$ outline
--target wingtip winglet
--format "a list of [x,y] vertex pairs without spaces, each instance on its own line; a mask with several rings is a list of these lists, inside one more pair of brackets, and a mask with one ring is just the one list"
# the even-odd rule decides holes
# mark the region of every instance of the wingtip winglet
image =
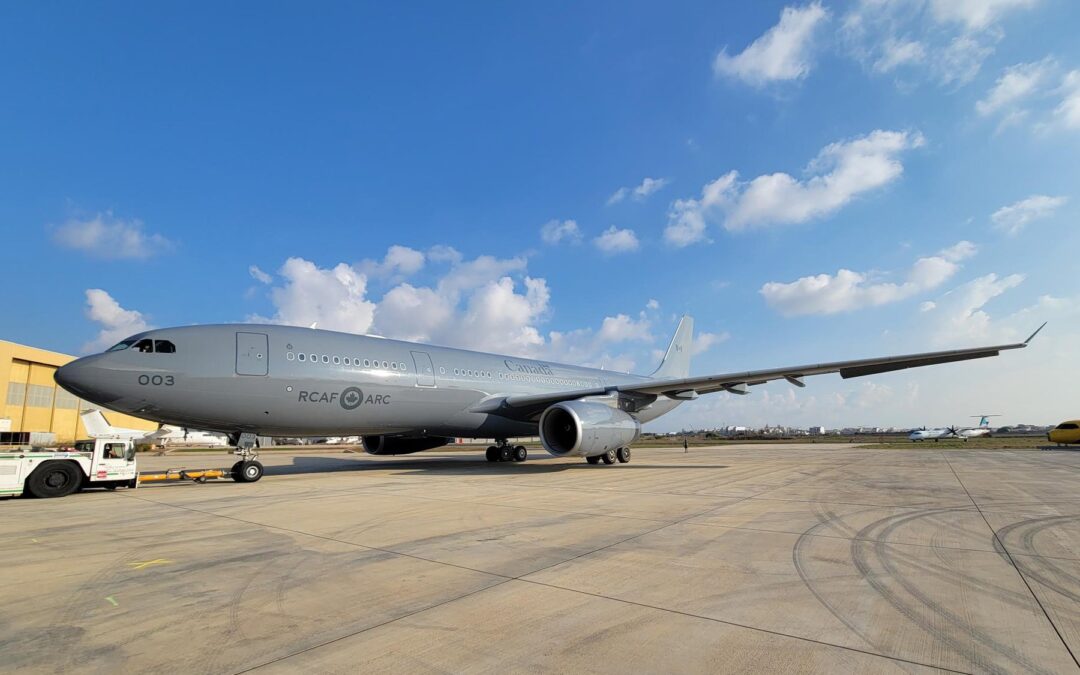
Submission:
[[1025,346],[1030,343],[1033,339],[1045,326],[1048,322],[1045,322],[1037,328],[1023,343]]

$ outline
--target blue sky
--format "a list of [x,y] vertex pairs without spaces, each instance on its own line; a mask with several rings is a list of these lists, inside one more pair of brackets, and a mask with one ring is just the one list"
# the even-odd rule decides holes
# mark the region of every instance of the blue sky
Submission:
[[1033,348],[998,360],[847,381],[819,377],[804,391],[771,384],[742,399],[720,394],[682,408],[653,429],[738,423],[947,425],[981,412],[1003,412],[1007,422],[1050,422],[1080,414],[1076,367],[1080,185],[1080,5],[1066,0],[870,0],[846,3],[607,3],[528,5],[369,4],[149,5],[24,4],[1,9],[0,76],[3,80],[0,220],[7,236],[6,273],[14,285],[0,323],[2,338],[72,353],[95,349],[144,326],[260,320],[307,324],[649,372],[681,312],[692,313],[705,336],[693,370],[707,373],[1020,339],[1046,319],[1052,323]]

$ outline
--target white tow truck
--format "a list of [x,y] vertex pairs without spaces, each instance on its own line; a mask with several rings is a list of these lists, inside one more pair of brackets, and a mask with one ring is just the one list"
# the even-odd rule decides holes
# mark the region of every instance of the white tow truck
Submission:
[[78,441],[70,448],[52,450],[23,447],[0,449],[0,496],[19,496],[25,492],[39,498],[62,497],[88,487],[114,489],[118,487],[135,487],[138,483],[134,444],[130,439],[101,437],[92,440]]
[[262,464],[252,459],[238,462],[228,469],[202,469],[198,470],[172,469],[162,472],[138,474],[135,443],[130,437],[100,437],[78,441],[70,448],[46,449],[28,447],[0,448],[0,497],[16,497],[25,493],[38,498],[62,497],[87,488],[103,488],[111,490],[121,487],[135,488],[146,482],[189,481],[203,483],[210,479],[231,478],[238,482],[257,482],[263,475]]

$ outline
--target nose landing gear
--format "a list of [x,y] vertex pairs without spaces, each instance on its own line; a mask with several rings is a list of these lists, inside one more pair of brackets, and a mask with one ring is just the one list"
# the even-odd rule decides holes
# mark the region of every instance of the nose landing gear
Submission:
[[230,468],[233,480],[237,482],[257,482],[264,475],[264,467],[257,459],[258,455],[257,446],[257,436],[253,433],[241,433],[229,436],[235,447],[234,453],[241,459]]

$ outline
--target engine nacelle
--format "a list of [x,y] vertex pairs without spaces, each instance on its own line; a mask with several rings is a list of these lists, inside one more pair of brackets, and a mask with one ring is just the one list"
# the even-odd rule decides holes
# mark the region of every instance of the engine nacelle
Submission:
[[401,437],[378,435],[380,436],[362,436],[362,444],[366,453],[374,455],[388,455],[409,454],[448,445],[450,438],[437,436],[427,437]]
[[557,456],[595,456],[633,443],[640,435],[640,422],[627,413],[599,402],[577,401],[566,401],[549,406],[540,417],[539,432],[543,447],[551,454]]

